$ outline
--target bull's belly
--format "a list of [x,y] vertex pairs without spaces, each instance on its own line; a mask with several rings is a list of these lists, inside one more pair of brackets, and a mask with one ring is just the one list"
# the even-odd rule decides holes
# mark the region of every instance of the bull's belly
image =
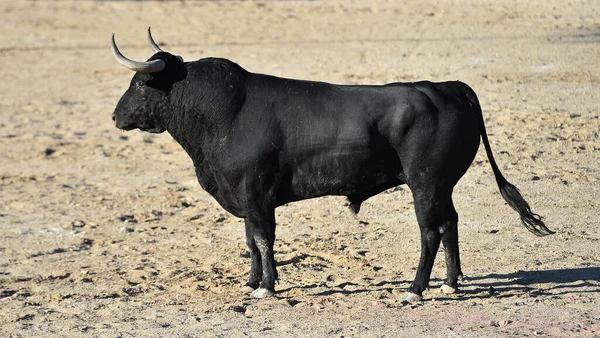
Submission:
[[329,195],[351,196],[358,195],[372,195],[371,192],[376,191],[383,186],[394,186],[401,174],[400,164],[392,158],[375,157],[363,158],[357,156],[352,158],[318,161],[318,159],[298,166],[284,175],[278,196],[278,204],[282,204],[295,201]]

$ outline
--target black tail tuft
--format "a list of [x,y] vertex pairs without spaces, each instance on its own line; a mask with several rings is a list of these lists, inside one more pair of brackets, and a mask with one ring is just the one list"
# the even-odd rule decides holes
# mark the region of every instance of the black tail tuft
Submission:
[[538,236],[544,236],[556,233],[548,229],[542,220],[540,215],[533,213],[528,203],[524,199],[517,188],[506,180],[503,180],[499,185],[500,191],[502,196],[509,205],[512,208],[519,213],[522,222],[528,230]]

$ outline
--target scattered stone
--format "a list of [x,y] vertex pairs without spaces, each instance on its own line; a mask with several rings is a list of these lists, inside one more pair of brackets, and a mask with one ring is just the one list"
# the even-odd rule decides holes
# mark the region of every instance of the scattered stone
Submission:
[[121,228],[121,232],[126,233],[131,233],[135,231],[135,228],[128,226]]
[[366,254],[370,251],[366,250],[358,250],[357,249],[356,254],[363,257],[367,255]]
[[202,320],[208,319],[209,318],[205,315],[194,315],[194,319],[199,322]]
[[67,252],[67,250],[63,248],[56,248],[46,252],[41,252],[35,253],[30,255],[29,258],[33,258],[46,255],[49,255],[63,253]]
[[205,215],[201,214],[199,214],[194,216],[193,216],[188,219],[188,221],[192,221],[197,220],[203,217]]
[[123,293],[127,295],[128,296],[134,297],[142,293],[142,290],[138,287],[126,287],[122,289]]
[[290,307],[293,307],[301,303],[301,301],[293,299],[287,299],[286,301]]
[[234,311],[232,312],[242,313],[242,314],[246,313],[246,307],[242,305],[234,305],[230,307],[230,310]]
[[46,278],[46,280],[51,280],[49,281],[56,280],[63,280],[69,278],[71,275],[71,273],[67,272],[63,273],[65,274],[59,275],[51,275]]
[[92,298],[97,299],[113,299],[122,297],[118,294],[119,293],[114,292],[113,293],[100,295],[96,295]]
[[16,319],[16,321],[20,321],[27,320],[27,321],[32,320],[36,317],[35,316],[34,314],[27,314],[23,316]]
[[401,289],[395,288],[390,292],[396,297],[399,297],[403,295],[403,291]]
[[15,295],[15,297],[20,299],[27,298],[32,296],[30,289],[25,287],[26,288],[20,288]]
[[138,223],[138,222],[134,215],[123,215],[118,218],[119,221],[127,223]]
[[94,242],[92,239],[84,238],[83,238],[80,244],[74,246],[70,248],[70,250],[76,252],[85,250],[89,250],[92,246]]
[[52,148],[46,148],[44,151],[44,155],[48,157],[49,156],[50,156],[56,152],[56,150]]
[[75,228],[81,228],[85,227],[86,223],[84,221],[80,220],[74,220],[71,224],[72,227]]
[[16,290],[2,290],[0,293],[0,299],[2,298],[9,297],[16,293],[18,291]]
[[500,327],[504,327],[510,324],[511,322],[512,324],[512,321],[505,319],[504,319],[500,321],[499,320],[498,324]]

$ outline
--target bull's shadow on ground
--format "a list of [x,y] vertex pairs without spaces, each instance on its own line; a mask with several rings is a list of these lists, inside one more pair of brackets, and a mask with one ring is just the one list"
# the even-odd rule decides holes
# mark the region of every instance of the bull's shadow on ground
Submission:
[[571,293],[596,293],[600,292],[600,267],[586,267],[582,268],[574,268],[528,271],[518,271],[514,273],[506,274],[490,274],[482,276],[472,276],[467,278],[463,284],[463,295],[467,298],[485,298],[493,296],[499,298],[512,296],[516,294],[529,293],[532,295],[543,295],[548,294],[555,295],[559,295]]
[[[559,295],[575,293],[581,294],[588,293],[600,293],[600,267],[584,267],[582,268],[574,268],[528,271],[518,271],[514,273],[502,274],[491,274],[479,276],[468,276],[459,284],[460,290],[458,299],[499,298],[510,297],[526,294],[530,296],[553,295]],[[338,285],[334,285],[331,289],[314,293],[313,296],[327,296],[337,294],[349,295],[379,291],[388,289],[399,288],[405,289],[409,287],[410,281],[382,281],[368,285],[340,281]],[[323,285],[314,284],[289,288],[281,291],[285,292],[295,288],[308,289],[323,287]],[[431,279],[430,288],[432,290],[442,285],[442,279]],[[457,299],[453,296],[445,296],[440,293],[435,298],[439,300],[449,299]]]

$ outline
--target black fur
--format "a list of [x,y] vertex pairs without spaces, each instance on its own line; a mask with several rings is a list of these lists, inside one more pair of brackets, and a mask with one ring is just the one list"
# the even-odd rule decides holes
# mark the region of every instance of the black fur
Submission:
[[452,202],[452,189],[469,167],[477,151],[481,136],[503,197],[520,215],[525,227],[538,235],[552,233],[530,209],[517,190],[503,178],[493,158],[475,93],[462,82],[436,82],[396,83],[380,86],[346,86],[281,78],[248,72],[228,59],[209,58],[186,63],[168,53],[160,52],[151,57],[166,60],[167,67],[157,74],[136,73],[129,88],[118,103],[113,116],[118,128],[129,130],[136,128],[151,132],[168,131],[181,145],[192,159],[199,182],[227,211],[245,220],[246,239],[252,262],[247,286],[273,291],[277,273],[274,259],[275,223],[274,208],[286,203],[326,195],[348,196],[350,210],[357,213],[363,201],[387,189],[406,183],[412,191],[421,235],[422,250],[418,270],[410,291],[419,295],[427,287],[434,260],[441,241],[446,248],[447,286],[456,287],[458,277],[462,274],[458,250],[457,215]]
[[533,213],[528,203],[524,199],[517,188],[513,185],[506,181],[499,184],[501,194],[510,207],[519,213],[522,222],[528,230],[538,236],[544,236],[556,233],[547,228],[542,220],[540,215]]

